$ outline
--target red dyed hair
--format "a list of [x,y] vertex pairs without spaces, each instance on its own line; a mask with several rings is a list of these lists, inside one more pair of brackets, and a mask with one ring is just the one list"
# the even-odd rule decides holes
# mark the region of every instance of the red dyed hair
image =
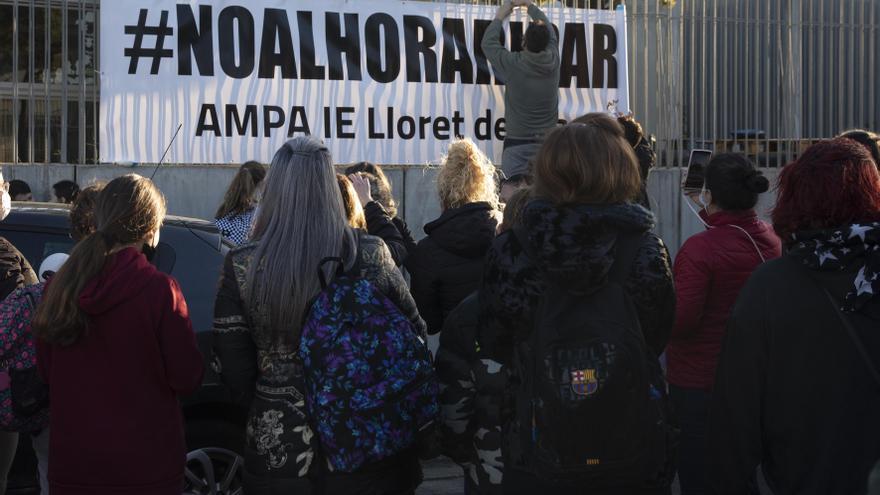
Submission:
[[870,154],[865,147],[849,139],[838,138],[820,142],[810,147],[794,162],[784,167],[779,177],[777,204],[772,213],[773,227],[785,244],[791,242],[793,234],[799,231],[828,229],[860,222],[880,221],[880,176]]

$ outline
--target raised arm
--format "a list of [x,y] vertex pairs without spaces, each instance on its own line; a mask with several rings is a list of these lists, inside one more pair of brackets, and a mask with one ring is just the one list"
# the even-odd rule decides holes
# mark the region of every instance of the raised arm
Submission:
[[514,0],[514,6],[527,6],[527,10],[530,17],[536,22],[548,26],[550,34],[550,37],[548,45],[548,49],[550,49],[558,51],[558,37],[556,32],[549,20],[540,8],[539,8],[530,0]]
[[515,63],[515,56],[502,45],[501,41],[501,37],[503,30],[503,22],[511,13],[513,9],[513,3],[508,0],[501,5],[496,13],[495,19],[490,23],[483,36],[481,43],[481,47],[487,59],[495,69],[506,75],[511,66]]

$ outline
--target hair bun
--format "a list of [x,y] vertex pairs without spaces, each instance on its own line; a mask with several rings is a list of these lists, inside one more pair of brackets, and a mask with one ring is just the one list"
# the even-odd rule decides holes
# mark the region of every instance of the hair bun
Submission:
[[768,191],[770,184],[768,179],[762,175],[760,171],[755,171],[754,175],[748,178],[746,183],[749,190],[756,193],[763,193]]

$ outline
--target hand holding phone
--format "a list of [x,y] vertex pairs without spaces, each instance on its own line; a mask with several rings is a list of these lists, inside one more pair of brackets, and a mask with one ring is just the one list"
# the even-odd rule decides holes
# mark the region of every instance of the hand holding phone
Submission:
[[705,180],[705,169],[710,160],[712,155],[712,150],[695,149],[691,151],[688,167],[682,185],[683,189],[688,196],[695,194],[699,194],[703,189]]

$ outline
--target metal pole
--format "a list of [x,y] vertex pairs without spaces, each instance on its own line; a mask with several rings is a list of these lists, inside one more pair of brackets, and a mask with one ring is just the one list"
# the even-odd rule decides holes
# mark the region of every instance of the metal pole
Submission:
[[12,164],[18,164],[19,158],[19,135],[20,113],[19,76],[18,72],[19,60],[19,39],[20,33],[18,0],[13,0],[12,6],[13,10],[12,17],[12,30],[13,34],[12,45],[13,49],[12,74],[12,134],[13,141],[12,146],[13,155]]
[[836,90],[838,97],[837,110],[837,124],[836,129],[832,129],[829,136],[835,135],[844,130],[845,122],[844,117],[847,96],[844,92],[844,88],[846,83],[845,78],[846,48],[846,20],[845,18],[846,2],[839,2],[838,49],[838,59],[836,65],[836,72],[838,76],[838,82]]
[[718,15],[718,0],[713,0],[712,42],[712,92],[711,99],[712,103],[711,110],[712,115],[711,124],[711,131],[710,138],[713,144],[718,140],[718,122],[719,118],[718,107],[718,90],[720,86],[718,79],[718,60],[719,56],[718,49],[718,32],[719,28]]
[[98,163],[98,156],[99,152],[98,147],[100,112],[99,105],[99,90],[101,73],[100,72],[100,52],[99,48],[100,44],[100,13],[99,2],[93,1],[94,21],[93,72],[92,97],[93,113],[92,111],[93,127],[92,136],[93,156],[92,163]]
[[62,24],[61,28],[62,44],[62,61],[61,66],[62,70],[61,93],[61,112],[60,135],[61,142],[60,161],[65,164],[69,163],[68,150],[68,83],[69,73],[68,66],[69,54],[68,31],[69,24],[68,13],[68,0],[63,0],[62,5]]
[[79,158],[78,163],[85,163],[85,146],[86,142],[85,137],[85,127],[86,123],[85,116],[85,94],[86,89],[85,87],[87,76],[85,69],[85,28],[86,20],[84,4],[84,0],[78,0],[79,22],[78,32],[79,44],[78,50],[79,54],[78,61],[78,72],[80,76],[78,96],[78,133],[77,137],[79,146],[78,149]]
[[[47,164],[51,162],[51,106],[50,97],[51,65],[51,6],[48,1],[44,9],[44,65],[43,69],[44,89],[43,135],[44,151],[43,162]],[[44,176],[47,181],[49,176]]]
[[35,62],[34,32],[35,22],[35,8],[32,1],[29,5],[28,58],[28,71],[27,75],[28,91],[28,146],[27,161],[31,164],[35,161],[34,142],[34,82],[35,72],[34,68]]

